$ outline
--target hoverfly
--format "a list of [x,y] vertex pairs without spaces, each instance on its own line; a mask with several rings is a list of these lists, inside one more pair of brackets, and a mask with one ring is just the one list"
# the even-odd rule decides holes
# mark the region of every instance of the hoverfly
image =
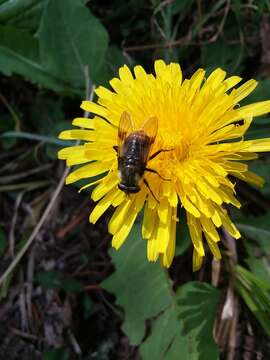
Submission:
[[130,113],[124,111],[121,117],[118,130],[118,146],[114,146],[114,148],[117,152],[118,156],[118,167],[120,182],[118,185],[119,189],[128,194],[131,193],[138,193],[140,190],[139,182],[142,179],[154,198],[158,201],[152,191],[147,181],[143,176],[145,171],[157,174],[159,176],[164,180],[168,180],[170,179],[165,179],[155,170],[147,167],[147,163],[163,151],[170,151],[161,149],[149,156],[152,144],[154,143],[157,134],[158,126],[158,121],[157,117],[151,117],[147,119],[139,130],[135,130],[135,128]]

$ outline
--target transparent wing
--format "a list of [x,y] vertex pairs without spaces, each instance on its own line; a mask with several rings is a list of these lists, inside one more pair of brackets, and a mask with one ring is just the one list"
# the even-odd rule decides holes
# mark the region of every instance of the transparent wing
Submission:
[[142,126],[141,130],[149,137],[149,140],[150,144],[154,143],[157,134],[158,128],[158,121],[157,117],[154,116],[147,119]]
[[134,125],[130,113],[126,111],[124,111],[121,116],[118,129],[118,151],[120,151],[123,144],[128,134],[129,134],[134,131]]
[[144,133],[145,137],[143,141],[142,141],[140,145],[140,149],[141,159],[145,164],[148,158],[151,146],[154,142],[157,134],[158,128],[158,121],[157,117],[150,117],[145,121],[140,130]]

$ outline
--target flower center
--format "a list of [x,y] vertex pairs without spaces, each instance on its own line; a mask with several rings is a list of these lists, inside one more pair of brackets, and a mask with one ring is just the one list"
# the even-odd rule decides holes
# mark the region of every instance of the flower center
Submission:
[[189,154],[189,146],[187,142],[185,139],[181,139],[181,140],[178,144],[175,149],[175,152],[177,160],[181,162],[186,160],[188,158]]
[[158,139],[156,142],[157,146],[157,148],[164,149],[172,149],[172,151],[164,152],[164,157],[167,159],[173,159],[177,160],[181,162],[186,160],[188,158],[189,154],[189,144],[187,141],[179,131],[174,131],[166,129],[161,129],[159,134]]

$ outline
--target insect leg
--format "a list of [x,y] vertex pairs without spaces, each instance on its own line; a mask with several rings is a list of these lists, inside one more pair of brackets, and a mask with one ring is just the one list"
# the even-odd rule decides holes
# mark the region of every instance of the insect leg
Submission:
[[166,181],[170,181],[172,179],[167,179],[161,176],[156,170],[149,168],[145,168],[145,171],[147,171],[158,175],[162,180]]
[[161,153],[164,152],[172,151],[174,149],[161,149],[157,151],[150,156],[148,160],[149,161],[153,159]]
[[146,186],[149,190],[151,194],[158,203],[161,203],[159,201],[154,194],[149,185],[149,184],[145,178],[144,177],[143,181]]

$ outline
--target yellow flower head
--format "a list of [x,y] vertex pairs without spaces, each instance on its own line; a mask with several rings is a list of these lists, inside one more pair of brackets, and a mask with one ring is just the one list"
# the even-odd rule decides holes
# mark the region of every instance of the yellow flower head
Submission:
[[[177,212],[178,204],[185,209],[190,233],[194,248],[193,259],[193,267],[195,271],[201,266],[205,251],[204,245],[206,241],[216,259],[220,259],[221,255],[217,244],[220,238],[217,228],[223,227],[236,239],[240,237],[240,233],[230,219],[224,205],[231,204],[239,208],[241,206],[235,195],[234,185],[229,175],[259,186],[263,186],[263,179],[248,171],[248,167],[243,161],[256,159],[256,152],[270,151],[270,139],[244,141],[244,136],[254,117],[270,112],[270,100],[239,107],[239,102],[253,91],[258,83],[254,80],[249,80],[237,88],[233,88],[242,80],[237,75],[225,79],[226,73],[219,68],[212,72],[206,80],[204,69],[197,70],[191,78],[183,81],[180,65],[173,63],[166,65],[161,59],[155,62],[155,75],[147,74],[141,66],[135,66],[132,73],[126,65],[119,69],[119,77],[109,81],[113,91],[103,87],[96,88],[98,99],[97,103],[83,100],[81,108],[96,115],[92,119],[75,118],[72,124],[80,128],[61,132],[60,139],[79,139],[85,141],[82,145],[65,148],[59,151],[59,158],[67,160],[67,166],[85,164],[68,175],[66,184],[103,174],[92,194],[92,199],[98,203],[90,215],[90,222],[95,223],[104,212],[111,206],[116,208],[109,224],[109,232],[113,235],[112,246],[117,249],[121,246],[127,237],[139,212],[144,208],[142,235],[147,241],[147,256],[150,261],[156,261],[159,257],[163,265],[167,267],[171,265],[175,251]],[[148,151],[145,146],[141,148],[140,161],[146,156],[144,165],[140,175],[135,168],[129,168],[130,182],[136,182],[138,189],[133,193],[119,188],[119,184],[125,182],[124,186],[130,185],[122,173],[127,165],[126,150],[134,166],[134,145],[138,154],[136,140],[130,145],[130,140],[134,133],[146,135],[151,139]],[[133,146],[133,150],[127,150],[128,145]],[[152,127],[148,135],[146,127]],[[160,150],[157,156],[152,156]],[[146,167],[154,171],[149,172]]]

